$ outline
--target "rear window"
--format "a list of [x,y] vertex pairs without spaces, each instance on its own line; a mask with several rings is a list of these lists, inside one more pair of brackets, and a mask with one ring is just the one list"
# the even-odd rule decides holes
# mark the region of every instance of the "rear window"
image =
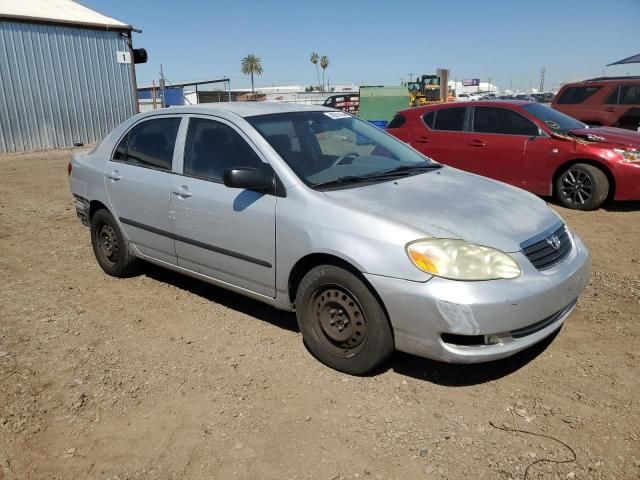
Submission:
[[406,119],[402,114],[398,113],[397,113],[388,125],[387,128],[399,128],[405,124],[406,120]]
[[563,91],[557,101],[558,104],[578,104],[583,102],[591,96],[602,87],[596,86],[581,86],[579,87],[570,87]]
[[456,108],[446,108],[437,110],[433,129],[437,130],[458,131],[462,131],[464,128],[465,110],[466,112],[466,107],[458,107]]
[[171,171],[174,148],[178,129],[181,119],[177,117],[169,117],[146,120],[133,127],[121,141],[114,152],[113,160],[148,168]]

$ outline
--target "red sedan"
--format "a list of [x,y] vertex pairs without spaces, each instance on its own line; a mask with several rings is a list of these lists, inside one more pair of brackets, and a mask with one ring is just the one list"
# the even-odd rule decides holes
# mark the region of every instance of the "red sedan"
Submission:
[[389,124],[387,131],[426,155],[444,164],[511,184],[542,196],[554,195],[561,204],[569,208],[585,210],[596,209],[608,198],[618,200],[640,200],[640,133],[609,127],[589,128],[581,122],[539,103],[520,101],[475,101],[462,103],[451,103],[412,108],[399,112]]

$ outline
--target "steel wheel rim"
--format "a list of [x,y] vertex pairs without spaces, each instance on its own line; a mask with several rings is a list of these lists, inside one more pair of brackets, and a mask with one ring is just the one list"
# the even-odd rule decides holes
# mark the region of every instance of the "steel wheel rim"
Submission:
[[106,263],[112,265],[117,264],[118,254],[118,243],[115,231],[111,225],[103,223],[98,226],[97,231],[97,251],[102,260]]
[[353,356],[363,348],[367,337],[367,330],[364,312],[354,295],[347,290],[337,285],[325,285],[316,289],[311,298],[310,311],[312,318],[312,327],[317,337],[325,348],[338,356],[347,357]]
[[579,204],[583,205],[589,201],[592,198],[594,185],[591,177],[587,173],[582,170],[576,169],[571,169],[564,173],[561,180],[560,192],[564,199],[573,204]]

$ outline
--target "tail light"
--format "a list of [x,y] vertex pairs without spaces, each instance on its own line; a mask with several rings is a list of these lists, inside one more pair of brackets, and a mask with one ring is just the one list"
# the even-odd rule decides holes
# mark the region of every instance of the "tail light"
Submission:
[[72,172],[72,163],[70,160],[67,167],[67,175],[70,176]]

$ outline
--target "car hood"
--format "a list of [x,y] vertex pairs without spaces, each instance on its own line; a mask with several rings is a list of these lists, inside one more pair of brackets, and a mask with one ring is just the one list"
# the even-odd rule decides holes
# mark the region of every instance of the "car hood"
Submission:
[[579,137],[585,140],[601,143],[607,143],[639,149],[640,147],[640,133],[629,130],[611,127],[595,127],[593,128],[576,129],[569,131],[573,135]]
[[520,251],[520,243],[544,231],[560,221],[559,216],[548,207],[543,200],[518,188],[449,167],[442,169],[399,179],[353,188],[325,191],[325,195],[345,206],[403,223],[424,233],[425,237],[457,238],[481,245],[489,246],[507,252]]

